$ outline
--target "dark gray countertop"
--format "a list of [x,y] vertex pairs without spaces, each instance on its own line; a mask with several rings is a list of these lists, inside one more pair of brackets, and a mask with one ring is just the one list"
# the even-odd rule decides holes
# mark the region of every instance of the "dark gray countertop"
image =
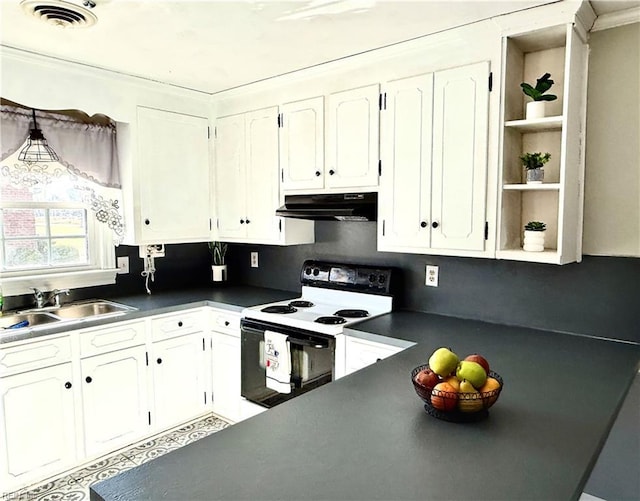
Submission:
[[[416,346],[346,377],[92,487],[91,500],[112,500],[317,499],[335,500],[502,499],[578,499],[640,364],[640,345],[408,312],[396,312],[358,325],[360,330],[418,342]],[[438,346],[449,346],[462,356],[474,352],[483,353],[505,382],[503,393],[485,421],[467,424],[445,423],[426,414],[410,382],[410,369],[423,363]]]

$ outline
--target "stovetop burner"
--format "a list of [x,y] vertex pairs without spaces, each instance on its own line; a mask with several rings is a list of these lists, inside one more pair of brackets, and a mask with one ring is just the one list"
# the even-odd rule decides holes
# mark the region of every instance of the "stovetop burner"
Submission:
[[297,310],[296,308],[290,305],[271,305],[273,306],[268,306],[260,310],[261,311],[266,313],[283,314],[291,314],[296,312]]
[[336,325],[346,323],[346,319],[342,317],[336,316],[322,316],[315,319],[314,322],[322,324]]
[[310,301],[302,300],[294,300],[289,303],[290,308],[291,307],[306,308],[310,308],[314,306],[314,303]]
[[360,309],[341,309],[333,314],[340,317],[353,318],[361,318],[368,317],[370,313],[366,310]]

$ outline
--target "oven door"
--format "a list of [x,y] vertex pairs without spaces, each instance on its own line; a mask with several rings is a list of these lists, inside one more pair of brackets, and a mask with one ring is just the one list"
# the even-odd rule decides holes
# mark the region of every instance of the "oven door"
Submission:
[[[241,324],[241,395],[248,400],[268,408],[272,407],[306,392],[332,381],[334,377],[335,341],[333,337],[307,331],[261,321],[242,319]],[[267,387],[264,348],[264,330],[276,332],[288,336],[291,358],[291,392],[284,394]]]

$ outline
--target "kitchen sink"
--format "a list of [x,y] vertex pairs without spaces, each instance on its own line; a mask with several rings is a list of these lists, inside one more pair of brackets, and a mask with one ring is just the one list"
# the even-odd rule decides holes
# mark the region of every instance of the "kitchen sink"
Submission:
[[25,326],[33,327],[52,323],[60,321],[60,319],[47,313],[29,312],[31,313],[18,313],[0,316],[0,329],[6,329],[17,324],[20,324],[24,322],[29,322]]
[[97,317],[121,315],[131,311],[135,311],[137,309],[121,304],[103,300],[93,300],[88,302],[67,304],[52,312],[56,316],[64,320],[75,319],[83,319]]

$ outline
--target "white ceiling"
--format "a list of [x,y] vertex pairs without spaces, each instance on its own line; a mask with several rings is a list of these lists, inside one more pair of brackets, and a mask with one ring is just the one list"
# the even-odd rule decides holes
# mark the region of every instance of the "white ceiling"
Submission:
[[[205,92],[212,93],[281,74],[505,13],[553,2],[558,0],[342,0],[280,1],[237,0],[233,1],[94,0],[97,5],[92,11],[99,21],[90,28],[59,28],[25,14],[18,0],[0,0],[0,44]],[[624,9],[630,2],[592,1],[595,9]],[[83,0],[65,0],[80,5]]]

